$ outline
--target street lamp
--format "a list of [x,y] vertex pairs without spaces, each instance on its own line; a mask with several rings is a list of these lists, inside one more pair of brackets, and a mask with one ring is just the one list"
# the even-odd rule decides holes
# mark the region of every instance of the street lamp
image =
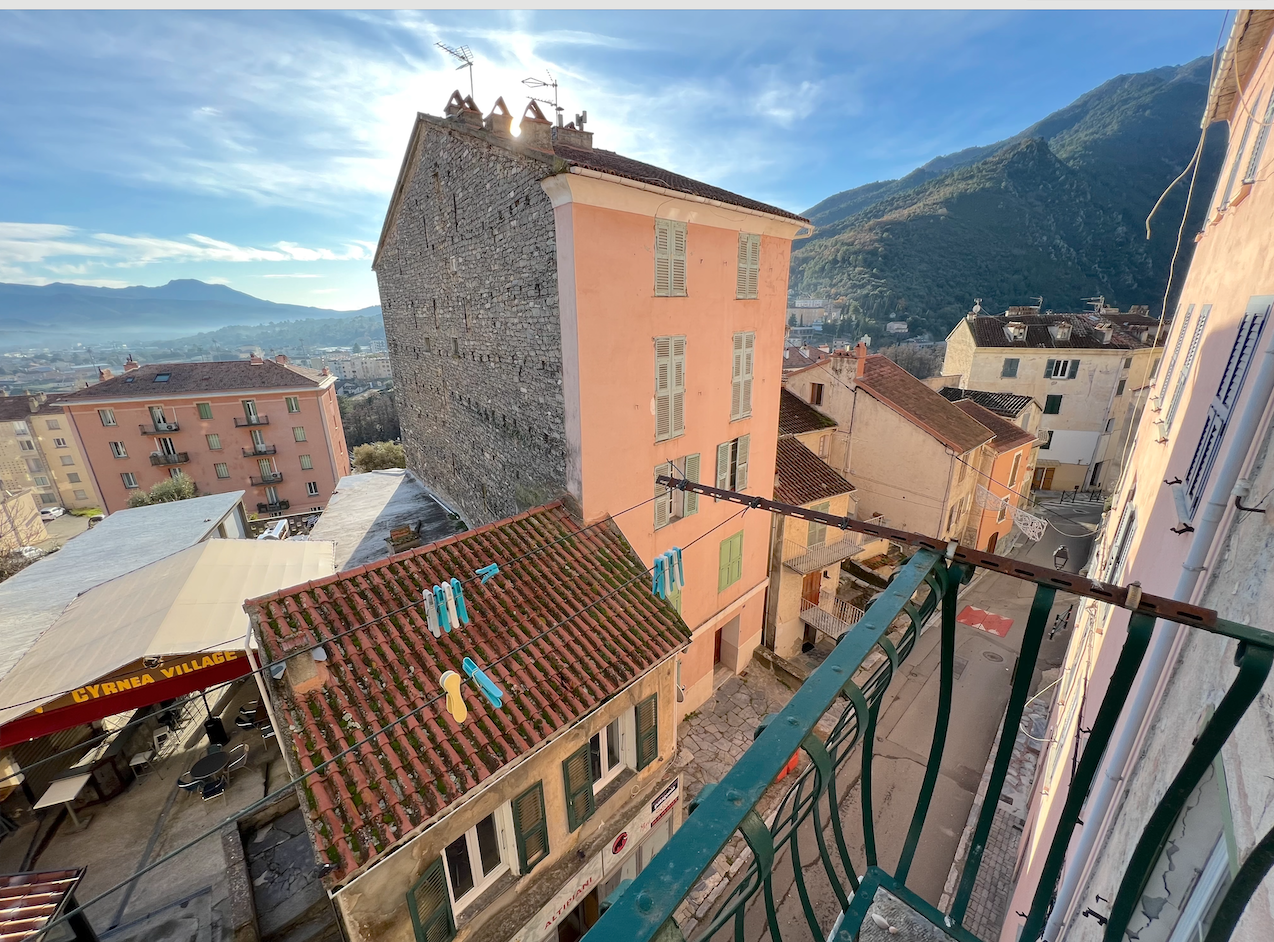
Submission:
[[1060,545],[1055,551],[1053,558],[1055,568],[1059,570],[1064,570],[1069,558],[1069,552],[1065,545]]

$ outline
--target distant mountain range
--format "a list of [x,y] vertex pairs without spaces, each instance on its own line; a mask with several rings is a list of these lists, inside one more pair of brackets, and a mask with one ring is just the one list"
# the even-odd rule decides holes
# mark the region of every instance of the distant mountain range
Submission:
[[[907,320],[914,334],[927,329],[940,340],[978,297],[989,311],[1043,296],[1046,309],[1082,310],[1084,299],[1101,295],[1115,305],[1148,304],[1156,314],[1162,303],[1187,187],[1180,184],[1159,208],[1150,242],[1145,239],[1145,218],[1165,187],[1185,168],[1197,146],[1212,62],[1207,56],[1184,65],[1119,76],[1009,139],[937,158],[900,179],[873,183],[835,194],[805,212],[819,227],[811,239],[794,246],[790,286],[804,296],[844,297],[857,331],[878,335],[885,321]],[[1210,130],[1175,276],[1179,284],[1193,249],[1192,235],[1202,225],[1226,148],[1224,125]]]
[[226,286],[182,278],[157,287],[107,288],[59,283],[40,286],[0,283],[0,349],[40,344],[64,346],[108,340],[136,341],[142,339],[159,340],[218,330],[227,326],[254,325],[286,321],[358,316],[380,318],[379,305],[350,312],[265,301]]

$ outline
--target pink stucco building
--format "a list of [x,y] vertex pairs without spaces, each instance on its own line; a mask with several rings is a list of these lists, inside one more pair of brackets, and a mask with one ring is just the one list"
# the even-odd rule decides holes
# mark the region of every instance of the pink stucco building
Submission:
[[61,399],[109,513],[127,507],[130,496],[180,472],[193,478],[201,494],[247,489],[247,511],[269,516],[323,509],[341,476],[349,472],[349,460],[335,392],[335,377],[290,364],[281,354],[274,359],[137,365],[131,358],[120,377],[103,370],[101,381]]

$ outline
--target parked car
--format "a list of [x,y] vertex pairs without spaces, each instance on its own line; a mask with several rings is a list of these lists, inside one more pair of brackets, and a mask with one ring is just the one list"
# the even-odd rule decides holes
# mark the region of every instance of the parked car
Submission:
[[41,519],[47,521],[55,519],[65,514],[65,507],[56,506],[45,507],[40,510]]
[[27,559],[34,560],[41,558],[48,554],[45,550],[35,546],[23,545],[18,548],[17,553]]

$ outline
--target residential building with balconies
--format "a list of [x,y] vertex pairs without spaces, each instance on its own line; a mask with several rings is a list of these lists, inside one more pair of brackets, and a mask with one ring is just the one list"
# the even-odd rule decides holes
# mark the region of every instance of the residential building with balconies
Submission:
[[321,510],[350,465],[332,376],[290,364],[281,354],[274,359],[138,365],[130,359],[120,377],[104,369],[98,382],[59,400],[79,437],[108,513],[127,507],[130,496],[169,477],[184,474],[192,478],[201,494],[248,490],[244,502],[249,512],[264,516]]
[[101,505],[91,467],[86,462],[69,416],[64,413],[59,396],[49,397],[42,393],[17,396],[0,395],[0,486],[13,491],[28,487],[33,489],[41,508],[60,506],[70,509],[93,508]]

